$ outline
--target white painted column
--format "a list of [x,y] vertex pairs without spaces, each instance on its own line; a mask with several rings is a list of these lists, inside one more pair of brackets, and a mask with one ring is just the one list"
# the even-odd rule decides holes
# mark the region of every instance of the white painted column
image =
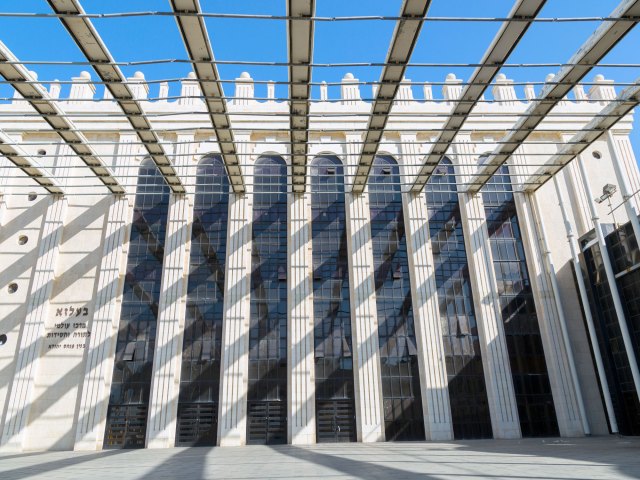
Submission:
[[301,194],[289,193],[288,198],[288,236],[287,249],[289,261],[288,284],[289,288],[288,301],[287,349],[288,383],[287,389],[288,397],[288,439],[290,444],[313,444],[316,440],[315,407],[314,319],[313,305],[311,216],[310,193]]
[[[442,327],[438,303],[434,261],[432,253],[425,193],[416,194],[410,192],[402,194],[411,288],[411,292],[420,376],[421,393],[426,436],[426,440],[453,440],[453,429],[444,350],[442,339]],[[416,165],[421,161],[415,134],[401,134],[402,164]],[[403,184],[408,184],[415,176],[415,167],[403,167]]]
[[561,321],[562,312],[557,308],[551,276],[555,274],[545,264],[545,257],[551,253],[544,248],[541,234],[536,227],[536,218],[531,195],[515,192],[514,197],[525,253],[527,268],[529,272],[539,328],[541,336],[560,434],[564,437],[584,436],[585,429],[582,423],[580,390],[576,380],[572,375],[570,353],[566,347]]
[[[521,438],[521,433],[513,383],[499,298],[490,245],[485,211],[481,193],[475,194],[459,193],[459,201],[472,290],[486,386],[491,416],[493,434],[495,438]],[[455,154],[454,163],[471,165],[477,162],[470,136],[459,134],[454,148]],[[456,166],[458,173],[468,176],[474,173],[476,168]],[[459,182],[465,183],[464,175]]]
[[51,294],[55,277],[55,270],[59,246],[62,237],[64,216],[66,208],[66,199],[61,196],[51,196],[42,227],[38,257],[33,273],[27,308],[27,314],[22,329],[14,377],[10,389],[5,422],[0,444],[6,450],[18,451],[22,450],[32,402],[32,396],[47,314]]
[[105,234],[100,269],[98,275],[98,283],[94,317],[89,327],[91,334],[89,338],[86,365],[81,391],[74,450],[98,450],[102,447],[113,366],[113,357],[121,305],[121,292],[123,287],[127,252],[123,246],[127,240],[133,211],[133,203],[124,196],[113,197],[106,221]]
[[[246,444],[246,426],[248,379],[248,363],[250,303],[251,257],[252,244],[251,231],[253,210],[251,186],[247,185],[248,194],[230,194],[227,240],[227,256],[225,277],[224,320],[223,318],[220,399],[219,404],[218,443],[223,446],[237,446]],[[235,138],[238,144],[238,149],[242,163],[248,163],[251,151],[249,147],[250,135],[236,133]],[[245,183],[252,183],[247,181],[252,173],[252,169],[244,167]]]
[[[370,221],[368,188],[363,194],[346,193],[345,197],[350,297],[352,336],[357,438],[360,442],[376,442],[385,440],[381,373],[378,335],[378,329]],[[345,177],[346,188],[349,189],[360,146],[361,135],[347,135],[347,170],[350,175]]]

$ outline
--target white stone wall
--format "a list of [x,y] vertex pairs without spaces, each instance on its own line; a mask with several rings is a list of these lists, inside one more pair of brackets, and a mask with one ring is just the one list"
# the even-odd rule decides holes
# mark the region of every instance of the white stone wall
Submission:
[[[46,150],[40,162],[58,176],[66,196],[52,198],[22,174],[6,168],[6,160],[0,163],[0,248],[0,333],[7,334],[7,343],[0,348],[0,450],[80,449],[102,449],[105,423],[137,171],[145,150],[123,120],[108,115],[73,118],[130,195],[111,197],[79,159],[33,115],[15,115],[30,112],[23,101],[0,105],[0,128],[34,154]],[[283,102],[254,100],[262,95],[249,76],[242,76],[238,86],[242,99],[229,104],[248,194],[230,194],[218,436],[220,445],[246,444],[249,309],[251,264],[252,166],[260,154],[279,154],[288,160],[288,106]],[[207,119],[200,99],[142,101],[146,112],[171,114],[152,120],[187,189],[187,194],[171,198],[147,437],[149,447],[170,447],[174,443],[196,164],[203,155],[218,151]],[[556,270],[560,296],[592,433],[607,433],[606,424],[572,275],[568,245],[553,186],[547,184],[532,197],[516,196],[553,389],[562,436],[582,434],[576,403],[577,389],[569,375],[556,300],[532,208],[534,197],[548,235],[546,242]],[[383,441],[384,429],[368,192],[346,195],[355,395],[358,441]],[[459,196],[494,437],[518,438],[520,431],[481,196],[460,192]],[[289,352],[289,442],[299,444],[315,443],[311,222],[309,194],[289,195]],[[427,439],[452,438],[451,416],[424,194],[410,194],[405,187],[403,196]],[[408,80],[402,86],[399,100],[388,123],[381,150],[396,157],[408,184],[460,91],[460,80],[450,76],[443,87],[443,98],[436,98],[428,85],[420,99]],[[321,101],[311,103],[310,153],[338,155],[345,164],[348,193],[358,159],[366,117],[370,107],[353,76],[344,77],[340,99],[332,99],[324,87]],[[474,174],[478,155],[493,148],[528,105],[517,97],[531,97],[531,89],[517,93],[509,79],[499,78],[490,93],[502,103],[481,102],[468,122],[450,152],[459,179]],[[612,94],[606,80],[598,78],[589,93],[590,103],[563,100],[531,139],[536,140],[514,157],[512,174],[521,181],[604,106]],[[594,228],[587,212],[584,188],[573,164],[557,176],[568,200],[572,227],[580,236]],[[582,154],[595,195],[607,183],[618,184],[611,163],[612,150],[604,137]],[[70,100],[60,104],[70,115],[104,111],[110,115],[117,112],[114,102],[86,103],[96,92],[85,74],[75,78]],[[631,115],[614,126],[615,145],[632,191],[640,189],[640,176],[629,138]],[[605,201],[597,207],[603,223],[628,222],[623,207],[613,212]],[[183,96],[197,95],[197,84],[188,77],[180,88]],[[136,92],[141,97],[156,96],[137,74]],[[611,199],[614,207],[622,202],[619,190]],[[19,289],[11,295],[6,288],[15,282]],[[163,95],[170,94],[168,85],[161,85]]]

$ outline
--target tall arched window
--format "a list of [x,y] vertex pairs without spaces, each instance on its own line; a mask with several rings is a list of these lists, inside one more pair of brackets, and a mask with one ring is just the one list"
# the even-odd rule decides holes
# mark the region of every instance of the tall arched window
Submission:
[[196,189],[192,230],[190,264],[182,357],[176,440],[177,445],[216,445],[219,392],[221,351],[222,345],[223,304],[225,288],[226,239],[228,218],[229,184],[223,161],[220,156],[207,156],[201,160],[197,168]]
[[512,191],[512,186],[507,165],[503,166],[486,185],[483,196],[495,272],[514,386],[520,421],[522,436],[555,436],[559,434],[555,410],[538,321],[515,204]]
[[356,441],[353,368],[349,292],[346,219],[344,192],[344,169],[339,159],[331,155],[314,158],[311,170],[311,186],[313,273],[314,330],[316,389],[316,429],[318,442]]
[[429,226],[433,256],[445,355],[454,434],[456,439],[480,438],[492,438],[492,429],[476,322],[458,198],[454,168],[450,160],[445,158],[436,169],[426,186],[426,194],[429,217]]
[[251,304],[249,342],[249,370],[247,436],[247,443],[286,443],[287,437],[287,265],[287,166],[281,157],[260,157],[254,166],[254,179],[252,243]]
[[143,448],[145,443],[149,398],[163,265],[166,228],[170,191],[161,174],[151,159],[145,159],[140,166],[129,248],[119,327],[117,338],[114,368],[108,410],[104,444],[104,448]]
[[407,251],[398,166],[393,158],[376,156],[370,177],[369,196],[378,323],[386,440],[419,440],[425,437],[414,326]]

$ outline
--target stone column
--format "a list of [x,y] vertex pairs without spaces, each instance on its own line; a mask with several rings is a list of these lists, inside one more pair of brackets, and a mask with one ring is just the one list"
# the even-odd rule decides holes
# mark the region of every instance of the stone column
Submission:
[[0,443],[5,450],[22,451],[31,406],[33,399],[34,380],[36,373],[54,278],[59,246],[62,237],[64,216],[66,208],[66,199],[61,196],[51,196],[44,218],[37,261],[33,272],[27,307],[27,314],[22,328],[14,376],[10,389],[4,426]]
[[[251,236],[252,203],[251,186],[247,185],[248,194],[229,194],[229,216],[227,238],[227,256],[225,280],[224,315],[222,337],[221,379],[219,407],[218,442],[221,446],[237,446],[246,444],[246,424],[248,377],[248,362],[250,306],[251,254],[252,247]],[[250,144],[250,135],[235,133],[242,164],[249,164]],[[251,177],[252,169],[244,166],[245,182]]]
[[[486,386],[491,416],[493,434],[495,438],[521,438],[521,433],[513,383],[496,280],[490,246],[485,211],[481,193],[473,195],[464,192],[459,194],[459,201],[472,290]],[[463,175],[460,183],[465,184],[464,175],[468,176],[474,173],[476,167],[455,165],[460,164],[471,165],[476,163],[476,156],[469,135],[458,134],[454,148],[455,156],[453,160],[457,172]]]
[[525,253],[527,267],[531,281],[532,291],[540,329],[558,424],[561,436],[569,437],[584,436],[584,431],[577,398],[577,386],[574,381],[570,370],[568,353],[565,347],[562,330],[560,323],[560,313],[556,307],[556,300],[554,296],[550,277],[553,273],[546,268],[543,259],[546,254],[541,248],[540,233],[536,227],[532,204],[531,195],[515,192],[514,196]]
[[126,250],[123,246],[127,240],[134,204],[124,196],[114,197],[108,212],[103,243],[102,259],[98,276],[98,282],[94,316],[90,326],[91,335],[89,338],[84,377],[81,389],[80,402],[76,429],[75,450],[97,450],[102,446],[109,395],[107,384],[113,374],[113,351],[115,347],[114,336],[117,332],[121,303],[120,295],[123,287],[124,273],[126,262]]
[[[385,437],[384,426],[383,403],[378,335],[378,326],[376,304],[368,190],[360,194],[346,193],[345,198],[346,210],[350,300],[352,329],[353,357],[357,433],[358,441],[365,442],[383,441]],[[360,148],[361,135],[347,135],[347,170],[349,175],[345,178],[347,191],[349,190]]]
[[[431,246],[425,192],[418,194],[407,192],[402,195],[412,297],[422,396],[422,403],[426,436],[426,440],[449,440],[453,438],[453,432],[444,349],[442,339],[442,331],[437,294],[433,256]],[[417,165],[420,160],[419,149],[415,134],[400,134],[403,164]],[[416,167],[401,167],[403,172],[403,184],[408,184],[415,176]]]
[[310,193],[301,194],[291,193],[288,197],[288,282],[289,289],[288,300],[288,322],[287,329],[288,345],[287,350],[288,364],[288,409],[289,413],[288,430],[288,439],[291,444],[313,444],[316,440],[315,407],[314,320],[313,308],[311,214]]
[[[175,445],[176,423],[180,382],[182,345],[186,311],[186,298],[189,270],[189,258],[193,209],[193,197],[188,194],[172,194],[169,207],[165,242],[162,281],[151,385],[148,422],[147,427],[147,448],[167,448]],[[173,163],[183,183],[192,184],[194,179],[186,176],[189,160],[194,149],[193,134],[178,134]],[[188,192],[193,191],[192,187],[187,189]],[[164,149],[169,150],[169,144]]]
[[147,448],[166,448],[174,446],[179,385],[179,377],[175,373],[180,370],[180,355],[182,344],[182,334],[180,329],[184,327],[186,304],[186,293],[188,274],[187,250],[190,240],[192,206],[185,194],[172,194],[169,207],[165,244],[161,292],[157,325],[156,344],[154,356],[147,430]]

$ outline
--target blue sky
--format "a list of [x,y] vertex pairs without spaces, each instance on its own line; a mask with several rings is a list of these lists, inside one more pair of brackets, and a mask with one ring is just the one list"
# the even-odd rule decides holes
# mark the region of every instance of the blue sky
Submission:
[[[187,57],[173,17],[132,17],[94,20],[94,24],[117,61],[133,61]],[[286,61],[286,24],[282,20],[206,19],[207,25],[217,60]],[[317,22],[313,62],[320,63],[361,62],[384,62],[394,25],[393,21],[356,21],[352,22]],[[496,22],[429,22],[424,25],[412,61],[427,63],[478,63],[500,25]],[[0,18],[0,38],[21,60],[42,61],[80,61],[85,59],[56,18]],[[599,22],[535,23],[509,59],[509,63],[565,63],[597,26]],[[436,17],[505,17],[513,5],[513,0],[433,0],[429,15]],[[401,0],[317,0],[317,16],[397,15]],[[620,0],[549,0],[541,13],[541,17],[600,17],[609,15]],[[200,0],[203,10],[209,12],[284,15],[286,1],[282,0]],[[169,3],[165,0],[132,0],[124,1],[84,0],[82,4],[88,13],[168,11]],[[223,65],[219,69],[222,79],[231,80],[247,69],[255,80],[287,80],[287,67]],[[362,81],[376,81],[381,73],[378,67],[334,67],[313,69],[313,81],[339,82],[348,70]],[[640,28],[636,28],[604,59],[604,63],[640,64]],[[122,68],[128,77],[138,70],[142,70],[148,80],[186,77],[190,65],[177,63]],[[409,67],[407,77],[418,82],[441,82],[450,71],[463,79],[467,79],[473,69],[444,67],[432,68]],[[42,80],[69,80],[83,70],[92,70],[86,66],[31,65]],[[48,4],[43,0],[0,0],[0,12],[51,12]],[[506,76],[520,82],[542,82],[547,74],[556,72],[558,67],[504,69]],[[591,81],[598,72],[618,82],[631,82],[640,76],[640,68],[595,68],[584,81]],[[640,157],[640,127],[631,135],[636,154]],[[276,87],[276,96],[285,97],[287,92],[285,84]],[[266,96],[266,85],[256,85],[256,96]],[[11,96],[9,88],[0,85],[0,97]],[[170,86],[170,95],[179,94],[179,85],[175,83]],[[338,87],[332,87],[328,95],[336,99],[339,95]],[[363,86],[362,97],[370,97],[370,87]],[[157,86],[151,86],[151,96],[157,96]],[[433,90],[436,98],[440,96],[440,86]],[[226,84],[227,95],[232,93],[232,85]],[[421,99],[422,93],[416,88],[416,96]],[[518,87],[518,96],[523,97],[522,88]],[[318,96],[317,87],[312,94]]]

